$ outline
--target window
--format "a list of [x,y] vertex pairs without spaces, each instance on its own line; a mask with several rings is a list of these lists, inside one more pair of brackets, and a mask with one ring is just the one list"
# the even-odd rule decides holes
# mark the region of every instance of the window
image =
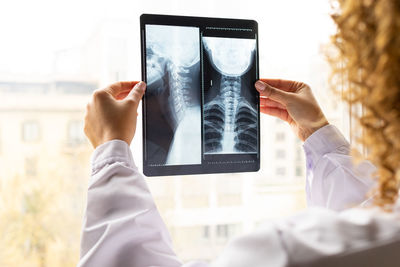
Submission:
[[85,143],[86,139],[86,138],[84,134],[84,125],[83,121],[71,121],[68,126],[68,142],[70,145],[74,145],[81,144]]
[[202,237],[205,239],[209,239],[210,237],[210,226],[208,225],[204,226],[202,228]]
[[285,139],[285,133],[283,132],[277,132],[275,136],[275,140],[278,141],[284,141]]
[[282,149],[280,149],[276,151],[276,155],[275,155],[277,159],[285,159],[286,155],[286,151]]
[[32,176],[36,176],[37,174],[37,166],[38,162],[37,157],[29,157],[25,158],[25,175],[29,177]]
[[35,121],[27,121],[29,122],[24,122],[22,126],[22,140],[25,142],[35,142],[39,140],[40,136],[40,132],[39,123]]
[[303,152],[302,147],[298,146],[296,150],[296,161],[301,161],[303,156]]
[[227,238],[228,236],[228,225],[226,224],[222,225],[217,225],[217,229],[216,233],[217,237],[222,238]]
[[240,229],[240,225],[236,224],[221,224],[216,226],[216,237],[219,239],[228,239],[236,235],[238,230]]
[[[58,227],[51,239],[42,241],[49,258],[43,265],[60,266],[74,266],[78,257],[80,229],[87,191],[86,184],[91,172],[89,159],[93,151],[83,132],[83,121],[86,103],[90,100],[91,92],[118,80],[130,79],[137,80],[141,77],[139,25],[139,16],[151,10],[155,13],[186,14],[213,17],[234,17],[257,20],[259,32],[259,62],[261,74],[273,78],[285,78],[307,82],[311,87],[330,122],[340,122],[345,112],[341,104],[335,106],[336,99],[327,94],[329,73],[321,47],[328,42],[330,33],[329,0],[289,1],[257,1],[258,9],[244,6],[238,14],[237,7],[238,1],[232,4],[232,0],[206,1],[201,2],[173,0],[136,1],[113,1],[79,2],[60,0],[60,5],[50,5],[45,9],[38,9],[35,1],[27,1],[28,9],[36,12],[25,12],[21,21],[19,1],[10,1],[2,8],[1,25],[9,25],[1,37],[8,42],[3,42],[0,51],[0,95],[1,147],[0,166],[5,167],[0,173],[0,179],[20,176],[22,181],[36,181],[41,188],[39,192],[54,192],[54,201],[46,203],[47,208],[68,216],[68,220],[52,222],[49,214],[49,222]],[[232,236],[243,232],[241,225],[246,225],[246,232],[256,228],[255,222],[265,222],[266,217],[264,212],[251,212],[249,216],[241,216],[243,210],[270,210],[268,217],[278,217],[304,208],[304,203],[296,200],[304,198],[304,182],[305,164],[301,144],[295,142],[290,127],[279,119],[261,114],[261,170],[257,173],[243,173],[154,178],[148,181],[149,187],[156,199],[158,208],[169,229],[176,248],[183,261],[204,256],[203,260],[212,261]],[[4,253],[22,261],[11,266],[23,266],[32,264],[29,260],[42,257],[35,252],[28,258],[0,238],[0,247],[7,249]],[[139,115],[135,138],[132,142],[133,157],[139,168],[142,162],[141,139],[142,126]],[[47,210],[39,204],[39,214],[47,214]],[[36,240],[21,240],[21,243],[33,244]],[[28,35],[16,34],[27,28]],[[18,194],[9,195],[18,203]],[[296,203],[290,209],[283,203]],[[52,181],[63,181],[58,187]],[[276,201],[270,201],[272,191]],[[290,175],[299,179],[285,179]],[[292,40],[303,40],[294,45]],[[269,16],[265,16],[265,10],[269,10]],[[42,179],[27,179],[33,176]],[[102,12],[91,12],[94,8]],[[45,228],[39,225],[37,231]],[[74,20],[69,17],[73,12]]]
[[286,174],[286,168],[284,167],[280,167],[276,168],[276,175],[279,176],[285,176]]
[[301,166],[296,166],[296,176],[298,177],[302,177],[303,175],[303,167]]

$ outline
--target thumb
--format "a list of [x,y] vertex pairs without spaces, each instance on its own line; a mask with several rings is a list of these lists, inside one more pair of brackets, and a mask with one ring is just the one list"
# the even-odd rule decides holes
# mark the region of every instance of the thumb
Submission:
[[137,108],[138,105],[145,92],[146,86],[145,82],[141,81],[142,82],[137,83],[129,93],[125,99],[126,100],[131,101],[135,104],[135,108]]
[[258,80],[255,84],[256,89],[259,91],[260,95],[266,97],[283,104],[286,104],[291,96],[291,93],[282,90],[271,86],[268,84],[262,81]]

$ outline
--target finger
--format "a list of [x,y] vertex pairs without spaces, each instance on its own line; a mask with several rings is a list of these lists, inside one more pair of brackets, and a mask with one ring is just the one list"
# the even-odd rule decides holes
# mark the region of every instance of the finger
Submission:
[[118,100],[122,100],[125,99],[127,95],[128,95],[131,90],[127,91],[122,92],[116,96],[117,101]]
[[295,81],[290,80],[276,79],[259,79],[262,81],[268,84],[273,87],[289,92],[293,92],[303,85],[303,83]]
[[269,98],[261,97],[260,100],[260,106],[262,107],[266,106],[267,107],[273,107],[281,109],[286,109],[286,107],[280,103]]
[[[103,101],[107,101],[113,98],[111,96],[105,89],[97,89],[93,92],[92,97],[93,104],[94,102]],[[90,102],[89,105],[90,107]]]
[[277,108],[265,107],[260,107],[260,111],[265,114],[273,116],[278,118],[287,122],[289,122],[289,115],[287,111],[282,109]]
[[125,99],[133,102],[135,106],[135,108],[136,110],[139,103],[142,98],[146,88],[146,86],[145,82],[141,81],[142,82],[137,83],[129,93]]
[[126,98],[135,85],[139,83],[139,81],[133,81],[129,82],[121,82],[123,83],[123,87],[119,94],[116,97],[117,100],[121,100]]
[[119,100],[125,98],[129,93],[134,86],[140,82],[136,81],[119,81],[121,82],[117,82],[110,85],[107,88],[103,89],[114,97],[114,98]]
[[280,103],[285,105],[288,101],[288,100],[291,96],[289,92],[283,91],[277,88],[273,87],[266,83],[262,81],[258,80],[255,84],[256,89],[258,90],[261,96],[264,96],[273,100]]

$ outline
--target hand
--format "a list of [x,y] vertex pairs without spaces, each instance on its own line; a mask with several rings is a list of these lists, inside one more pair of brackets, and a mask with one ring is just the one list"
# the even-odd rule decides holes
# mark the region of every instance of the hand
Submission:
[[137,112],[138,105],[144,93],[146,86],[145,82],[135,82],[117,82],[103,89],[96,90],[93,94],[91,100],[87,105],[85,119],[84,131],[94,148],[108,141],[115,139],[123,140],[129,145],[133,138],[136,130]]
[[261,79],[254,84],[260,95],[260,111],[265,114],[271,115],[286,121],[290,125],[297,136],[303,141],[304,141],[314,132],[324,126],[329,124],[318,104],[309,86],[300,82],[276,79]]

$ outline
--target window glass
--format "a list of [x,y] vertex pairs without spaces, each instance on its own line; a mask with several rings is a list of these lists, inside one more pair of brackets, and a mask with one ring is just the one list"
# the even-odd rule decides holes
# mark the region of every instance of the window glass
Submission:
[[210,227],[209,225],[205,225],[204,227],[203,225],[203,235],[202,233],[203,238],[208,239],[210,238]]
[[301,176],[303,175],[303,167],[301,166],[296,166],[296,176],[300,177]]
[[279,176],[284,176],[286,173],[286,168],[284,167],[280,167],[276,168],[276,175]]
[[284,141],[285,139],[285,133],[283,132],[277,132],[275,136],[276,141]]
[[228,236],[228,225],[226,224],[222,225],[217,225],[217,237],[222,238],[227,238]]
[[286,151],[282,149],[278,149],[277,151],[276,149],[276,155],[275,155],[277,159],[285,159],[286,155]]
[[25,142],[34,142],[39,140],[40,134],[39,123],[34,121],[30,121],[28,122],[24,122],[22,126],[22,140]]
[[37,174],[37,167],[38,161],[37,157],[31,157],[33,156],[25,158],[25,173],[26,177],[36,176]]
[[[142,13],[171,14],[216,17],[231,17],[257,20],[259,28],[259,60],[261,77],[300,80],[310,85],[330,122],[336,125],[348,136],[348,110],[328,88],[329,69],[324,54],[325,47],[334,28],[329,16],[329,0],[315,0],[245,1],[220,0],[190,1],[179,0],[131,1],[118,0],[112,1],[41,0],[35,1],[7,1],[0,10],[0,25],[4,25],[0,53],[0,120],[1,124],[0,147],[0,196],[0,206],[5,208],[0,210],[0,266],[76,266],[79,255],[79,241],[88,184],[90,176],[90,157],[93,150],[83,133],[83,121],[86,105],[93,91],[118,80],[139,80],[141,76],[139,18]],[[273,117],[261,115],[261,167],[260,172],[166,177],[146,179],[158,208],[171,234],[177,254],[184,261],[196,259],[213,260],[232,237],[251,231],[266,221],[292,214],[306,207],[305,192],[305,162],[302,144],[287,124]],[[141,106],[139,112],[136,134],[131,146],[134,159],[140,171],[142,163]]]

